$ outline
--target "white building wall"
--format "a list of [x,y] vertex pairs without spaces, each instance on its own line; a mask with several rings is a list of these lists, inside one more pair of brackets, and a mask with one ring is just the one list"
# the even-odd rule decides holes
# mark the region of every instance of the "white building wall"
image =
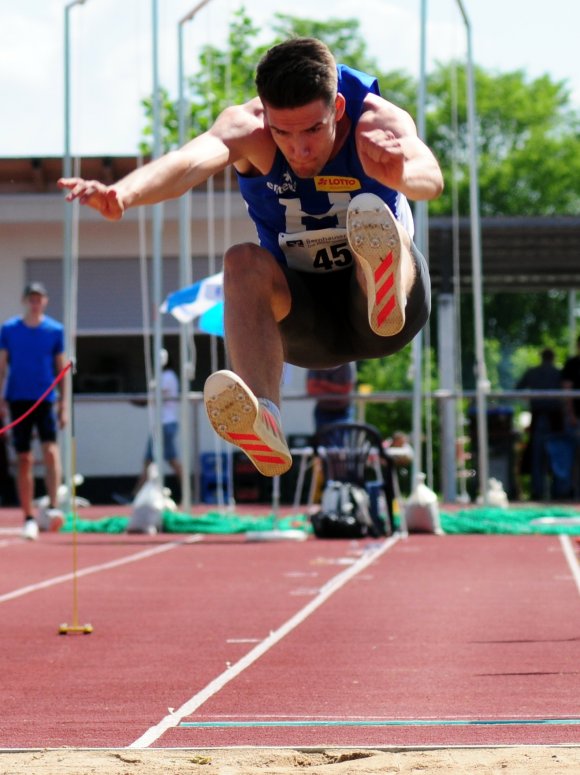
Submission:
[[[65,204],[60,194],[19,194],[12,196],[4,194],[0,196],[0,321],[21,312],[21,295],[26,279],[26,261],[32,259],[61,259],[63,251],[63,220]],[[75,400],[75,425],[76,469],[85,476],[135,476],[140,469],[148,431],[147,410],[132,406],[128,400],[121,401],[103,394],[90,399],[80,395]],[[121,222],[111,223],[86,208],[79,208],[79,258],[139,257],[138,210],[129,211]],[[282,407],[286,434],[304,434],[313,432],[313,401],[286,401]],[[206,255],[208,249],[207,196],[195,191],[192,195],[192,251],[194,255]],[[180,442],[190,444],[192,451],[213,451],[216,437],[208,422],[201,404],[197,402],[197,420],[191,434],[182,432]],[[240,197],[234,193],[231,205],[231,242],[255,240],[255,231]],[[163,255],[174,256],[179,254],[177,201],[164,205]],[[221,267],[221,258],[224,248],[224,194],[215,193],[215,237],[217,272]],[[292,366],[286,375],[283,391],[284,395],[303,395],[305,391],[305,371]],[[102,309],[102,332],[107,333],[107,308]],[[149,252],[151,244],[150,226],[147,232]]]

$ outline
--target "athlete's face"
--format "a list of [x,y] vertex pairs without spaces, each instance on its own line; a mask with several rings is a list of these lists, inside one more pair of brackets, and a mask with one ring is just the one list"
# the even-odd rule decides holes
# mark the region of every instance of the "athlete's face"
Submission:
[[318,175],[331,156],[335,145],[337,123],[344,114],[344,98],[338,94],[334,105],[329,106],[321,99],[298,108],[278,109],[265,105],[266,120],[274,140],[297,176],[303,178],[309,178]]

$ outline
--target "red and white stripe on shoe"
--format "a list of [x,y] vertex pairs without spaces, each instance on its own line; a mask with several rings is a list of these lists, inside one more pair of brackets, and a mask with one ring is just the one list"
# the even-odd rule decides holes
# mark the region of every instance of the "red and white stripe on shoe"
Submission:
[[377,308],[377,322],[380,328],[394,310],[396,305],[396,298],[394,293],[391,293],[394,287],[395,281],[393,252],[391,250],[374,272],[375,286],[375,304]]
[[[285,465],[285,459],[267,444],[255,433],[248,434],[232,432],[226,434],[230,441],[238,446],[253,459],[261,463]],[[259,414],[264,424],[268,427],[269,431],[279,438],[281,437],[281,433],[277,423],[272,414],[263,407],[259,407]]]

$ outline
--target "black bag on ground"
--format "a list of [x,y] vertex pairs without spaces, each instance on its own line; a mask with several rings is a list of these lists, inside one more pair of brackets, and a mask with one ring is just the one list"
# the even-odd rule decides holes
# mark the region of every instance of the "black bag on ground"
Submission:
[[320,510],[310,517],[315,535],[319,538],[353,538],[376,537],[380,534],[371,517],[369,505],[369,496],[364,488],[347,482],[329,481],[323,490]]

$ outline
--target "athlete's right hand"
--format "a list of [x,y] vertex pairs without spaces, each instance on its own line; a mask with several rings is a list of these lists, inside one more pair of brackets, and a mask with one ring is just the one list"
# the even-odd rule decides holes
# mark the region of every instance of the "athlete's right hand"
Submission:
[[69,190],[65,200],[71,202],[77,198],[82,205],[87,205],[96,210],[109,220],[120,220],[124,212],[124,207],[115,188],[94,180],[85,180],[81,178],[62,178],[57,181],[58,188]]

